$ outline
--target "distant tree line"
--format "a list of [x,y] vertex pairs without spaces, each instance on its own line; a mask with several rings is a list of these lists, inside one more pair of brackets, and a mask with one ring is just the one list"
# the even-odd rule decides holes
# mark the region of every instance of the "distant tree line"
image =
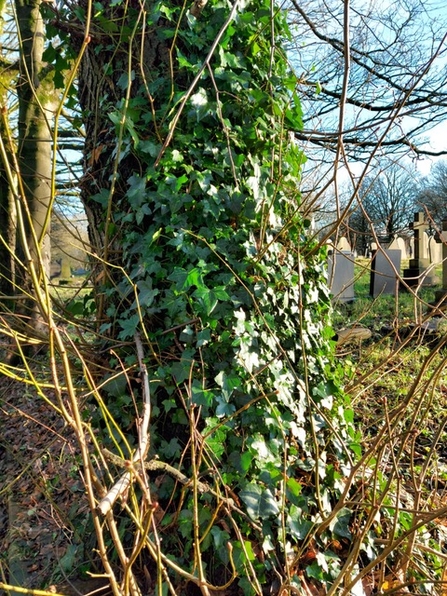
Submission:
[[355,199],[348,204],[351,192],[347,188],[345,192],[345,205],[348,205],[346,215],[339,229],[339,234],[346,236],[355,250],[360,254],[366,254],[373,242],[385,244],[390,243],[397,236],[408,236],[411,232],[410,224],[413,220],[413,214],[418,211],[423,211],[430,226],[429,231],[433,235],[442,228],[442,220],[447,217],[447,161],[442,160],[435,163],[427,176],[422,177],[410,167],[406,167],[395,163],[387,164],[382,162],[380,170],[365,177],[357,192]]

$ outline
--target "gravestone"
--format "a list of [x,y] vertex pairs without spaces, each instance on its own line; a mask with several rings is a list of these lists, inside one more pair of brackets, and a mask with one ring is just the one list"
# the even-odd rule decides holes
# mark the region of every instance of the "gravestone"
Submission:
[[429,259],[430,263],[436,265],[440,264],[443,260],[443,255],[442,257],[443,249],[442,244],[439,239],[435,236],[431,236],[428,241],[428,247]]
[[435,291],[435,302],[444,306],[447,301],[447,219],[442,220],[442,232],[436,235],[436,241],[440,244],[442,244],[442,289]]
[[[423,267],[428,267],[430,263],[429,246],[429,236],[426,230],[422,230],[419,235],[419,246],[420,244],[419,253],[419,260]],[[427,226],[428,230],[428,224],[424,224]]]
[[55,261],[50,264],[50,279],[52,279],[60,276],[61,272],[61,261],[60,259]]
[[349,242],[346,237],[342,236],[338,239],[337,245],[336,247],[338,251],[345,252],[349,252],[351,251],[351,247]]
[[370,290],[370,295],[374,298],[382,294],[392,294],[397,295],[399,286],[400,272],[402,253],[400,249],[382,249],[376,251],[373,256],[371,263]]
[[61,278],[67,279],[71,277],[71,268],[69,259],[64,256],[63,258],[62,256],[61,267],[61,272],[60,274]]
[[408,269],[404,269],[403,276],[404,282],[410,287],[420,285],[432,285],[433,281],[432,278],[426,275],[426,271],[430,264],[428,258],[428,237],[427,232],[429,225],[426,221],[423,211],[414,213],[414,221],[409,224],[414,233],[414,243],[413,256],[410,260]]
[[328,258],[328,284],[334,299],[341,302],[346,302],[353,301],[355,297],[354,290],[354,254],[350,251],[341,251],[335,250]]
[[400,250],[404,259],[408,258],[408,252],[407,245],[405,239],[399,236],[395,236],[388,248],[390,250]]

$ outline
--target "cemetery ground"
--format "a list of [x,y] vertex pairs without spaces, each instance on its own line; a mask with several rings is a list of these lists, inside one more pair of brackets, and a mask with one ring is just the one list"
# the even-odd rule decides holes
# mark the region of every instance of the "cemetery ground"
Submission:
[[[436,312],[436,332],[432,334],[430,325],[437,287],[421,287],[415,295],[406,291],[370,298],[369,259],[357,259],[355,266],[355,302],[336,305],[334,328],[362,326],[372,331],[369,339],[340,345],[337,349],[339,359],[347,375],[345,389],[351,398],[357,427],[362,431],[364,454],[370,448],[377,474],[374,482],[385,502],[399,504],[390,517],[407,527],[430,512],[440,511],[428,531],[445,553],[447,537],[447,327],[444,323],[446,313]],[[383,584],[392,593],[404,594],[413,589],[402,588],[398,572],[389,575],[392,580]],[[421,550],[410,548],[404,556],[408,556],[414,565],[424,567],[423,544]],[[447,585],[442,582],[433,592],[445,596]],[[375,449],[381,432],[387,438],[379,450]],[[444,554],[442,581],[447,581],[446,566]],[[395,488],[387,492],[381,488],[387,483]],[[432,561],[433,568],[439,567],[439,562]],[[434,273],[440,278],[441,266]]]
[[[364,326],[373,332],[368,340],[343,344],[337,348],[338,360],[346,375],[346,390],[352,399],[354,415],[363,436],[362,450],[372,453],[369,463],[374,471],[374,479],[365,478],[362,495],[366,499],[373,483],[377,492],[377,506],[385,506],[382,519],[371,519],[371,528],[383,527],[384,542],[393,543],[392,528],[398,518],[400,527],[408,529],[410,537],[401,549],[403,565],[409,565],[427,578],[427,586],[416,587],[413,592],[446,595],[445,587],[431,583],[431,574],[447,561],[443,550],[447,541],[447,342],[439,326],[437,334],[429,336],[420,331],[435,295],[435,287],[422,288],[417,296],[404,292],[372,299],[369,295],[369,261],[360,258],[356,261],[355,302],[336,306],[334,328]],[[0,558],[0,583],[14,575],[16,585],[63,594],[88,594],[102,585],[104,580],[88,576],[88,572],[95,571],[93,530],[89,521],[88,508],[82,484],[79,457],[75,452],[75,439],[51,406],[53,399],[51,390],[46,391],[47,402],[37,397],[35,387],[4,376],[0,378]],[[397,561],[395,569],[385,560],[363,583],[364,596],[379,592],[404,594],[409,592],[408,585],[402,588]],[[89,299],[68,289],[57,295],[75,309],[77,300]],[[37,358],[35,364],[37,376],[44,383],[48,372],[45,361]],[[431,520],[412,541],[411,529],[426,519]],[[410,325],[411,333],[402,333]]]
[[[371,336],[368,340],[352,341],[337,348],[340,361],[351,371],[345,387],[352,400],[357,421],[366,441],[375,435],[384,420],[392,421],[395,416],[399,415],[399,425],[410,439],[402,450],[409,456],[401,461],[406,473],[426,460],[427,453],[432,449],[432,485],[444,488],[447,484],[447,433],[444,429],[447,406],[447,325],[446,314],[436,311],[436,333],[428,324],[432,319],[436,287],[421,287],[416,295],[406,291],[399,291],[396,297],[392,294],[381,295],[374,299],[369,294],[369,259],[357,259],[355,267],[355,302],[335,305],[334,329],[361,326],[371,331]],[[435,271],[436,277],[440,276],[440,267]],[[438,432],[436,444],[432,442]]]
[[[403,330],[408,323],[421,321],[429,314],[431,309],[429,305],[435,300],[435,296],[438,285],[428,286],[423,286],[414,293],[400,290],[396,297],[392,294],[382,294],[373,299],[370,295],[370,259],[364,258],[356,258],[354,269],[354,288],[355,300],[348,303],[336,303],[333,323],[335,328],[357,325],[362,325],[377,334],[383,335],[382,331],[391,325],[398,332]],[[438,265],[434,270],[434,277],[438,279],[441,277],[442,266]],[[401,266],[405,269],[405,260]]]

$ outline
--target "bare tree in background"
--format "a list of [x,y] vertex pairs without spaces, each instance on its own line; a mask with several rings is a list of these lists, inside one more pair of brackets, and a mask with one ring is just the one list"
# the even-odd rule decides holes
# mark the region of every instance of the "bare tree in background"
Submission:
[[447,161],[439,161],[433,165],[429,175],[422,180],[421,189],[418,195],[418,201],[420,208],[425,210],[427,214],[432,220],[433,226],[439,229],[442,229],[442,220],[447,218]]
[[[358,0],[316,2],[291,0],[290,17],[294,34],[295,49],[291,54],[297,76],[297,83],[303,106],[303,129],[295,133],[309,160],[302,183],[303,196],[312,196],[317,205],[323,197],[332,195],[333,226],[326,229],[324,238],[342,233],[342,221],[349,225],[369,211],[369,205],[361,206],[363,199],[367,200],[366,188],[371,185],[373,172],[382,169],[381,162],[387,158],[408,168],[413,160],[428,156],[443,155],[446,151],[433,152],[427,141],[427,135],[433,127],[444,121],[447,113],[447,72],[444,66],[446,54],[446,17],[435,0],[398,0],[392,3],[363,3]],[[395,216],[387,213],[379,224],[394,233]],[[358,241],[362,237],[362,252],[367,246],[367,216],[361,232],[353,231]]]
[[398,165],[394,164],[382,170],[376,175],[372,175],[366,178],[359,192],[359,197],[375,231],[386,242],[390,242],[394,236],[409,231],[409,226],[416,203],[416,178],[412,173]]
[[[299,90],[304,106],[304,130],[297,133],[299,139],[320,150],[335,152],[342,136],[344,150],[351,160],[368,160],[372,150],[387,152],[407,153],[411,156],[447,154],[447,150],[436,153],[427,148],[425,136],[430,129],[444,120],[447,113],[447,70],[443,67],[447,50],[445,14],[434,1],[400,0],[390,3],[337,2],[333,0],[303,3],[292,0],[292,19],[296,29],[296,45],[301,49],[296,54],[296,68],[299,75]],[[345,106],[342,123],[339,109]]]

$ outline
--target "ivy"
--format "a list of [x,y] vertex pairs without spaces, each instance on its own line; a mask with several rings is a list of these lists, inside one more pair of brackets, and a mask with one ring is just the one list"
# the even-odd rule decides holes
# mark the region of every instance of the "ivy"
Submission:
[[[151,453],[191,476],[196,469],[213,487],[214,492],[199,495],[195,504],[191,493],[168,479],[156,488],[165,517],[161,522],[163,547],[181,565],[193,560],[193,510],[196,506],[203,554],[216,576],[229,567],[228,540],[233,544],[233,559],[244,594],[253,593],[253,586],[284,574],[288,557],[297,555],[310,534],[331,511],[342,486],[342,472],[358,454],[359,441],[353,427],[353,414],[340,387],[340,371],[334,362],[330,326],[331,303],[325,280],[325,255],[306,234],[309,223],[300,213],[299,178],[305,157],[288,132],[302,127],[302,113],[293,75],[289,70],[281,45],[289,36],[285,14],[276,9],[273,24],[269,0],[248,0],[239,10],[187,100],[173,130],[173,119],[230,11],[226,0],[210,0],[197,19],[170,1],[153,3],[145,16],[151,28],[151,42],[170,49],[171,69],[160,58],[144,75],[136,53],[130,70],[126,67],[128,45],[113,47],[103,74],[117,95],[101,97],[109,144],[101,155],[101,166],[110,176],[120,158],[113,194],[109,179],[83,199],[105,224],[126,276],[99,288],[107,304],[101,330],[119,341],[120,358],[130,358],[131,340],[137,330],[148,340],[147,365],[154,390],[152,396]],[[324,547],[333,537],[350,538],[350,511],[342,510],[320,540]],[[328,583],[338,555],[325,553],[309,570],[308,575]],[[106,50],[108,8],[98,3],[92,25],[102,30]],[[215,495],[233,495],[236,508],[225,512]],[[135,14],[130,9],[123,25],[133,31]],[[127,420],[134,405],[119,401]],[[174,133],[168,147],[162,146],[170,131]],[[112,220],[106,221],[111,199],[113,203]],[[278,41],[272,51],[272,26]],[[180,549],[176,531],[184,540]]]

